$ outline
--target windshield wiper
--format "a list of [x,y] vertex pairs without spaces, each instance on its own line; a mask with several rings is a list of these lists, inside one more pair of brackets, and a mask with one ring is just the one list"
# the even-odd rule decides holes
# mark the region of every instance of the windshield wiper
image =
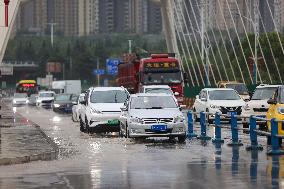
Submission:
[[152,107],[150,108],[145,108],[148,109],[163,109],[163,107]]

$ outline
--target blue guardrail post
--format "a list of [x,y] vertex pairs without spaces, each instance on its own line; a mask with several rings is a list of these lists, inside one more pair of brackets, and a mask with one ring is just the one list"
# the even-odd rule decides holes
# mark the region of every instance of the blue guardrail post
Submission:
[[263,150],[263,147],[262,146],[258,144],[257,138],[257,134],[255,130],[256,130],[256,124],[257,126],[256,118],[252,116],[250,118],[249,130],[250,128],[250,139],[251,145],[248,145],[246,148],[246,150]]
[[206,114],[204,112],[200,112],[200,120],[201,130],[201,134],[196,138],[203,140],[209,140],[212,138],[208,136],[207,137],[206,130]]
[[272,147],[271,145],[271,150],[270,150],[266,153],[269,155],[280,155],[284,154],[284,151],[280,149],[279,145],[279,141],[277,136],[278,134],[278,123],[274,117],[272,120],[271,118],[271,143]]
[[232,141],[229,143],[227,144],[230,146],[242,146],[243,144],[243,142],[242,144],[238,137],[238,126],[237,119],[236,114],[237,116],[236,112],[231,112],[231,125]]
[[193,126],[194,125],[193,120],[193,113],[192,111],[188,111],[187,115],[188,119],[188,136],[187,134],[188,138],[192,138],[197,137],[197,134],[194,133]]
[[224,141],[221,137],[221,125],[220,114],[216,112],[215,117],[215,136],[212,140],[213,143],[223,143]]

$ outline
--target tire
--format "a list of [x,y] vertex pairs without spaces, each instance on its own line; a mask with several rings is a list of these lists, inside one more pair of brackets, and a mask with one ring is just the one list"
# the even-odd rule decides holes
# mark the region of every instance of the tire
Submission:
[[200,122],[200,118],[197,117],[196,110],[194,107],[193,109],[195,122]]
[[86,125],[85,129],[86,133],[90,133],[90,128],[89,127],[87,118],[85,118],[85,127]]
[[82,120],[81,119],[80,117],[80,130],[81,132],[85,132],[84,124]]
[[124,137],[126,138],[129,138],[129,135],[128,126],[126,122],[125,133]]
[[178,136],[178,142],[180,143],[184,143],[186,139],[186,135],[181,135],[183,136]]
[[209,119],[209,113],[208,115],[209,111],[210,110],[206,109],[206,117],[208,124],[213,124],[214,122],[214,120]]
[[267,136],[267,145],[271,145],[271,136]]
[[[249,123],[243,123],[243,128],[249,128]],[[249,131],[243,130],[243,133],[248,134],[249,134]]]

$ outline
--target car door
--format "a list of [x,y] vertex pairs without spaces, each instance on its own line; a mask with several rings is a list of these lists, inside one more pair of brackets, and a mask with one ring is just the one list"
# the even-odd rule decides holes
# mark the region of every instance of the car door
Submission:
[[81,104],[80,112],[80,116],[83,122],[85,123],[85,120],[87,108],[89,99],[89,96],[91,92],[91,90],[88,90],[84,98],[85,104]]
[[[267,119],[271,119],[275,117],[275,114],[274,116],[277,106],[276,104],[271,104],[269,107],[269,108],[267,112]],[[278,97],[279,91],[279,87],[275,92],[272,98],[273,98],[277,103],[279,98]]]
[[125,106],[127,110],[125,111],[126,110],[122,110],[120,118],[121,126],[121,128],[125,133],[126,129],[127,120],[129,112],[128,113],[129,107],[129,101],[126,101],[124,104],[124,108]]
[[199,99],[196,99],[196,103],[195,108],[196,108],[196,112],[198,112],[198,113],[206,110],[206,104],[204,100],[205,99],[207,99],[207,92],[206,90],[202,90],[199,94]]

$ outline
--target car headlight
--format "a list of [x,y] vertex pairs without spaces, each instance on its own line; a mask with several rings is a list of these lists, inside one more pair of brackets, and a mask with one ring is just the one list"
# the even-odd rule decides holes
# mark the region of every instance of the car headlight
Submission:
[[90,109],[91,114],[102,114],[102,112],[98,110],[94,109]]
[[13,100],[13,103],[17,103],[16,100]]
[[174,117],[174,123],[183,122],[185,120],[184,116],[176,116],[178,117]]
[[37,103],[41,103],[41,100],[37,99],[36,101]]
[[250,108],[248,104],[245,104],[245,106],[243,106],[244,110],[248,111],[249,109],[250,111]]
[[29,100],[26,100],[26,104],[29,103]]
[[220,109],[220,106],[211,104],[210,107],[210,108],[215,109]]
[[284,107],[278,107],[278,113],[280,114],[284,114]]
[[56,108],[59,108],[60,106],[60,104],[54,104],[52,105]]
[[130,118],[130,122],[139,123],[141,123],[142,125],[143,122],[141,118],[134,117],[136,118]]

